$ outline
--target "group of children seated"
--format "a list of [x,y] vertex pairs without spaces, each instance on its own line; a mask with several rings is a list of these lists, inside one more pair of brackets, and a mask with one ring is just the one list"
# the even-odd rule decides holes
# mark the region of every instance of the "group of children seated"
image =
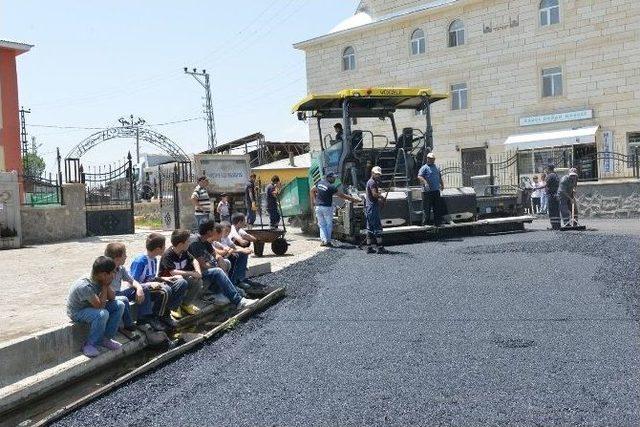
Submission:
[[[171,246],[166,248],[166,238],[160,233],[151,233],[146,240],[146,252],[135,256],[128,271],[124,265],[127,258],[126,246],[121,243],[109,243],[103,255],[94,260],[90,277],[80,279],[71,286],[67,302],[67,313],[71,320],[89,324],[90,331],[82,350],[87,357],[96,357],[99,353],[98,346],[114,351],[122,345],[113,339],[118,331],[130,339],[138,339],[136,327],[146,325],[156,331],[171,331],[177,327],[177,319],[198,313],[200,309],[193,303],[199,298],[207,303],[232,304],[238,309],[250,307],[259,300],[246,298],[246,290],[263,290],[264,286],[246,278],[248,258],[253,251],[250,246],[256,239],[245,231],[246,222],[244,213],[235,213],[229,222],[216,223],[212,220],[206,220],[199,225],[197,236],[186,230],[175,230],[171,236]],[[133,319],[130,306],[133,301],[137,307],[137,323]]]

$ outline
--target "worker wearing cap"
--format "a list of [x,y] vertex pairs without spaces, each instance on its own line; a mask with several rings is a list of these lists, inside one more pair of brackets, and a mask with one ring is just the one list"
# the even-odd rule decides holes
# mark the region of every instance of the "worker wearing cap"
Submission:
[[333,247],[331,240],[333,225],[333,196],[335,195],[344,200],[348,200],[356,203],[362,201],[358,198],[352,197],[345,194],[335,185],[336,177],[336,173],[330,172],[311,189],[311,199],[315,205],[314,208],[320,232],[321,246]]
[[389,252],[383,247],[382,240],[382,227],[380,211],[381,205],[387,199],[381,193],[379,186],[382,174],[382,169],[378,166],[374,166],[371,171],[371,176],[366,185],[365,211],[367,231],[367,253],[375,253],[376,251],[373,246],[377,246],[377,253],[384,254]]
[[547,166],[546,185],[546,192],[548,203],[548,211],[552,230],[559,230],[561,227],[561,222],[559,208],[558,192],[560,179],[555,172],[555,166],[551,164]]
[[418,179],[423,186],[423,224],[430,224],[431,209],[433,211],[434,226],[438,227],[442,225],[442,203],[440,191],[444,189],[441,171],[435,164],[436,156],[432,152],[427,154],[427,159],[426,164],[421,167],[418,173]]
[[571,168],[568,174],[562,177],[559,183],[558,194],[561,222],[561,226],[572,226],[577,214],[575,196],[575,192],[578,180],[578,176],[577,169]]

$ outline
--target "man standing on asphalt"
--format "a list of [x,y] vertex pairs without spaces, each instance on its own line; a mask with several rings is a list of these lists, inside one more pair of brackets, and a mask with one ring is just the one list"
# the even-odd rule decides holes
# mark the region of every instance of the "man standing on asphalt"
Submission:
[[374,166],[371,171],[371,176],[366,185],[365,211],[367,231],[367,253],[371,254],[376,252],[372,246],[377,245],[377,252],[380,254],[385,254],[389,252],[383,247],[382,240],[382,232],[383,230],[381,220],[380,209],[386,198],[380,191],[379,185],[382,174],[382,169],[378,166]]
[[250,229],[255,222],[256,218],[257,204],[255,186],[256,174],[252,173],[248,182],[245,187],[245,202],[247,214],[246,217],[246,221]]
[[335,195],[344,200],[348,200],[355,203],[360,202],[360,199],[346,195],[335,186],[336,177],[335,173],[330,172],[311,189],[311,199],[315,206],[315,210],[317,221],[320,231],[321,246],[333,247],[331,240],[333,224],[333,196]]
[[561,226],[571,226],[575,225],[576,207],[575,192],[578,180],[578,176],[577,169],[571,168],[568,175],[563,176],[560,180],[559,185],[558,196],[560,208]]
[[440,169],[435,164],[436,156],[432,152],[427,155],[427,163],[421,167],[418,173],[418,179],[423,186],[423,225],[430,224],[431,210],[433,210],[434,225],[438,227],[442,225],[442,203],[440,191],[444,189],[443,182]]
[[277,228],[280,221],[280,215],[278,207],[278,198],[280,190],[280,178],[276,175],[274,175],[271,180],[271,183],[266,187],[267,209],[270,220],[270,228]]
[[560,218],[558,194],[557,194],[559,186],[559,178],[555,171],[555,166],[551,164],[547,166],[546,185],[546,191],[548,206],[548,211],[552,230],[559,230],[561,227],[561,222]]
[[194,211],[196,223],[196,229],[204,222],[210,218],[211,208],[211,203],[208,191],[209,182],[206,176],[201,176],[196,183],[198,183],[193,192],[191,198],[192,203],[194,206]]

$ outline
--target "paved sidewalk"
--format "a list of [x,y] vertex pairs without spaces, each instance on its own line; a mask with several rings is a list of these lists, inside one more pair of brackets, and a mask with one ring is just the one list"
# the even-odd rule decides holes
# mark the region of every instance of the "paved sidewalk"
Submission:
[[[140,231],[134,235],[95,237],[60,243],[27,247],[20,249],[3,251],[0,260],[0,271],[2,271],[2,299],[5,303],[0,314],[0,342],[5,341],[67,323],[69,320],[65,312],[65,302],[68,290],[71,283],[88,272],[94,259],[102,254],[108,242],[119,241],[126,244],[130,262],[136,254],[144,252],[144,243],[149,231]],[[301,235],[299,229],[287,227],[287,238],[291,246],[285,256],[276,256],[271,252],[269,243],[265,247],[265,254],[262,258],[250,257],[249,266],[270,262],[272,266],[272,271],[277,271],[287,266],[308,258],[317,253],[320,248],[318,239]],[[163,232],[168,236],[170,232]]]

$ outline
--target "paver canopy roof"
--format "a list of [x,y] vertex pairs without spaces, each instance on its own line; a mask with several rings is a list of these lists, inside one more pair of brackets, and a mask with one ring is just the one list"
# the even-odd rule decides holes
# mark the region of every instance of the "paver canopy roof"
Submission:
[[365,89],[346,89],[333,94],[309,95],[293,107],[293,112],[312,112],[313,116],[336,118],[342,116],[343,100],[350,99],[350,117],[380,117],[398,110],[421,110],[425,108],[427,101],[432,103],[447,98],[448,94],[438,94],[427,88],[369,88]]

